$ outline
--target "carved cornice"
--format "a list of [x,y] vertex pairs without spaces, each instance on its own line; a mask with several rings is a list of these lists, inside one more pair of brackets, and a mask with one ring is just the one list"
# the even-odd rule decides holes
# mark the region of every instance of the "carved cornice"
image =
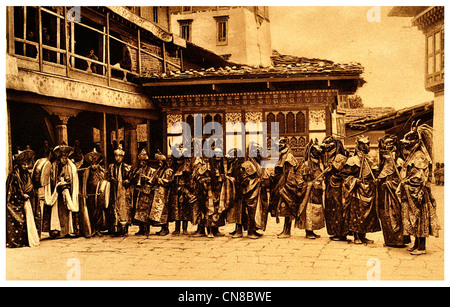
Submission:
[[152,98],[162,109],[168,111],[172,109],[195,108],[216,108],[220,106],[227,108],[232,107],[271,106],[289,106],[301,104],[333,104],[338,93],[338,90],[306,90],[304,91],[285,91],[263,92],[239,93],[215,94],[193,95],[163,96],[156,96]]
[[442,6],[435,6],[425,11],[425,12],[418,16],[413,19],[412,24],[418,27],[420,31],[421,30],[425,32],[430,28],[441,22],[443,23],[444,21],[444,7]]

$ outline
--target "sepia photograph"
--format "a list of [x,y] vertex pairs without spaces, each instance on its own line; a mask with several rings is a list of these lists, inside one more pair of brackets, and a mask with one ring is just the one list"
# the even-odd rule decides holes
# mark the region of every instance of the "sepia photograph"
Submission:
[[[366,4],[340,5],[328,3],[250,2],[250,6],[224,6],[236,2],[188,2],[191,6],[175,6],[184,2],[132,2],[133,6],[119,6],[120,1],[113,6],[41,6],[31,3],[4,7],[5,79],[3,122],[4,246],[4,284],[69,281],[89,284],[138,282],[147,285],[239,286],[310,285],[312,281],[331,284],[384,285],[444,283],[444,193],[445,148],[444,125],[444,6],[373,6]],[[271,291],[199,293],[184,288],[172,296],[172,301],[200,303],[274,301]]]

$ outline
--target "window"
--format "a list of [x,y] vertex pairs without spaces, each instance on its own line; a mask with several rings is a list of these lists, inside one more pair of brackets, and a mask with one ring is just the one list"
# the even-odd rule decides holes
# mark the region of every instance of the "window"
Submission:
[[180,37],[181,37],[187,41],[192,41],[192,19],[188,19],[190,20],[178,20],[178,21],[180,25]]
[[227,22],[225,21],[221,21],[219,22],[218,23],[218,29],[217,42],[220,43],[226,43],[227,41]]
[[291,112],[289,112],[286,117],[286,127],[287,133],[295,133],[295,115]]
[[182,6],[182,13],[192,13],[192,6]]
[[153,21],[154,23],[158,23],[159,22],[158,19],[158,7],[153,7]]
[[306,123],[305,114],[302,112],[298,112],[296,115],[296,127],[297,125],[296,132],[299,133],[305,133],[306,129]]
[[217,17],[213,17],[216,19],[216,26],[217,32],[216,39],[217,45],[227,45],[228,43],[228,21],[229,17],[227,16],[221,16]]
[[426,66],[427,64],[426,72],[427,74],[426,79],[427,83],[439,82],[443,80],[444,60],[444,30],[439,30],[428,34],[426,38]]

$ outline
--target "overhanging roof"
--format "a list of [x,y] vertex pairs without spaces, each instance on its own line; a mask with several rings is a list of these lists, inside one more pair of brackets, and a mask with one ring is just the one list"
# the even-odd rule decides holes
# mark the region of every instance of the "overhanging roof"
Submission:
[[423,116],[424,114],[433,113],[434,107],[434,101],[427,102],[410,107],[391,112],[376,118],[364,119],[360,119],[349,122],[345,124],[346,128],[354,130],[384,130],[389,128],[395,125],[396,120],[402,118],[407,119],[407,123],[409,118]]
[[391,17],[414,17],[418,15],[431,7],[427,6],[395,6],[389,11],[388,16]]
[[[361,75],[364,70],[363,66],[359,63],[334,63],[333,61],[292,56],[279,55],[275,50],[272,57],[272,65],[268,67],[241,65],[235,65],[224,60],[222,62],[223,66],[217,67],[203,68],[199,70],[177,71],[171,71],[166,74],[153,74],[149,76],[145,76],[140,79],[143,86],[147,87],[170,86],[179,85],[222,84],[280,82],[314,81],[323,80],[340,80],[359,79],[362,81]],[[211,52],[205,50],[204,52],[210,56]]]

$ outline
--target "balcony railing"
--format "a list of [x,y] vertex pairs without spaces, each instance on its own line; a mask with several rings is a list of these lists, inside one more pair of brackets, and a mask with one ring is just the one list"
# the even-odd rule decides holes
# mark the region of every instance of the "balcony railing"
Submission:
[[[122,17],[112,14],[106,9],[81,8],[81,20],[68,20],[67,13],[70,7],[8,7],[8,33],[9,47],[8,52],[20,59],[18,66],[23,68],[61,75],[72,78],[88,79],[108,86],[135,87],[140,76],[154,72],[159,73],[169,70],[181,70],[181,55],[176,46],[167,46],[165,42],[159,41],[146,31],[121,19]],[[167,49],[175,51],[175,56],[170,55]]]

